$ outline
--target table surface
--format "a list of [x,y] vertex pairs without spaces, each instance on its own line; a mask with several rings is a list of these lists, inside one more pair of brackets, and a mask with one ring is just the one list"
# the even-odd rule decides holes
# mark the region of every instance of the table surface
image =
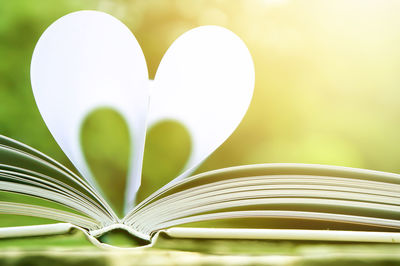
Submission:
[[[66,235],[43,237],[36,237],[0,240],[0,265],[128,265],[262,265],[372,265],[400,265],[400,244],[395,244],[312,242],[289,241],[245,240],[171,239],[165,236],[160,237],[154,247],[150,248],[103,250],[91,245],[79,231]],[[130,240],[125,239],[118,234],[108,238],[107,241],[116,245],[131,247],[134,243]]]

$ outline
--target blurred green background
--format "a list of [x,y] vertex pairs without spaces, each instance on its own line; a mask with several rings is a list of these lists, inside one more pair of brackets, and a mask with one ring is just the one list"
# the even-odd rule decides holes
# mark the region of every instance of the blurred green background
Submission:
[[[188,0],[67,0],[22,0],[10,1],[0,0],[0,133],[19,140],[40,150],[66,165],[72,166],[53,139],[40,116],[31,91],[29,72],[31,56],[35,45],[42,32],[54,21],[67,13],[83,9],[101,10],[111,14],[123,21],[132,31],[142,47],[147,61],[150,79],[154,77],[158,65],[167,48],[179,35],[196,26],[213,24],[224,26],[239,35],[247,45],[253,57],[256,73],[255,93],[249,111],[236,131],[197,171],[201,171],[243,164],[281,162],[320,163],[365,168],[400,173],[400,46],[400,2],[376,0],[316,0],[312,1],[286,0]],[[120,212],[123,198],[129,137],[123,118],[111,110],[100,109],[88,117],[83,126],[82,139],[85,153],[92,169],[113,205]],[[176,175],[183,166],[190,150],[190,140],[185,130],[179,125],[166,122],[149,130],[145,155],[141,199]]]

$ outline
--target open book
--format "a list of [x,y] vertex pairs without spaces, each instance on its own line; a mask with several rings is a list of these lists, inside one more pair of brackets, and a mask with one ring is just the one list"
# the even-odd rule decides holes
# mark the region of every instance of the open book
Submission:
[[[244,43],[233,33],[221,27],[205,26],[188,31],[175,41],[162,59],[154,81],[148,81],[146,62],[139,45],[129,30],[118,20],[104,13],[92,11],[79,11],[60,18],[43,33],[34,51],[31,67],[32,89],[41,114],[53,136],[79,172],[80,176],[42,153],[24,144],[0,135],[0,194],[15,193],[22,195],[11,202],[0,201],[0,213],[42,217],[63,222],[55,224],[0,228],[0,238],[68,233],[73,227],[83,231],[95,245],[108,246],[98,241],[98,237],[114,229],[122,229],[151,245],[162,231],[176,238],[225,238],[389,242],[400,242],[400,175],[368,170],[331,166],[296,164],[270,164],[241,166],[217,170],[191,176],[194,169],[230,135],[241,121],[251,100],[254,84],[254,69],[251,57]],[[125,195],[125,216],[121,219],[108,204],[86,162],[80,146],[80,130],[82,122],[90,112],[101,106],[109,106],[122,113],[131,132],[132,143],[130,164]],[[140,183],[146,127],[165,119],[176,120],[184,125],[191,134],[192,148],[188,161],[180,175],[138,204],[135,199]],[[219,226],[221,221],[229,221],[232,226]],[[29,198],[37,199],[32,203]]]

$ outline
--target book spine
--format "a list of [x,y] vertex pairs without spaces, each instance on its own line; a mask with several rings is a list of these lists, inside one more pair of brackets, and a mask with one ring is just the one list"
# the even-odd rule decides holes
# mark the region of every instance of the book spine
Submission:
[[113,224],[102,228],[100,229],[89,231],[89,235],[90,235],[97,238],[98,237],[110,231],[117,229],[122,229],[128,232],[136,237],[140,238],[147,241],[151,241],[151,237],[150,236],[137,231],[130,227],[124,224],[116,223],[118,224]]

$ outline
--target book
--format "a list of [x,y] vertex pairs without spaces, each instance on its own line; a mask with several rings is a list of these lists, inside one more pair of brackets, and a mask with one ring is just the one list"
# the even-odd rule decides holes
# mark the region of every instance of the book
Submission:
[[[145,59],[138,42],[126,26],[111,15],[95,11],[80,11],[66,15],[55,22],[43,33],[34,50],[31,66],[31,79],[34,96],[40,112],[54,138],[78,171],[79,175],[37,150],[13,139],[0,135],[0,194],[19,194],[10,201],[0,201],[0,214],[32,216],[55,220],[61,223],[0,228],[0,238],[37,236],[69,233],[73,229],[82,231],[93,244],[102,247],[111,247],[98,239],[112,230],[123,230],[142,241],[144,246],[152,246],[161,233],[176,238],[269,239],[374,242],[400,242],[400,175],[370,170],[324,165],[281,163],[237,166],[191,175],[198,165],[228,138],[242,120],[251,101],[255,79],[251,55],[243,41],[229,30],[216,26],[202,26],[186,32],[173,43],[164,56],[153,81],[149,81]],[[120,218],[108,203],[94,177],[82,151],[79,137],[82,122],[90,112],[101,106],[108,106],[118,111],[125,118],[132,139],[130,165],[125,194],[124,217]],[[141,172],[147,127],[166,119],[177,121],[184,125],[190,133],[192,144],[191,154],[181,174],[138,204],[136,198],[141,182]]]

